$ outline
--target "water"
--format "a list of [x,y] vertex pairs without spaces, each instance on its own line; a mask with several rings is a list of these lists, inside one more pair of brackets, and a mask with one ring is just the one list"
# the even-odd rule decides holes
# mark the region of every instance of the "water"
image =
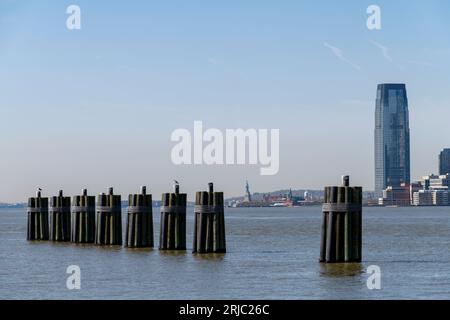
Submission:
[[[306,207],[302,208],[272,208],[226,209],[227,245],[227,255],[203,256],[192,255],[189,250],[192,241],[193,215],[189,210],[187,232],[188,251],[180,253],[166,253],[155,250],[146,250],[26,241],[26,214],[24,209],[0,209],[0,298],[5,299],[420,299],[450,299],[450,239],[449,226],[450,208],[364,208],[363,237],[363,260],[362,264],[324,265],[318,263],[321,221],[321,207]],[[70,265],[78,265],[81,269],[81,290],[67,290],[66,285],[66,268]],[[366,270],[369,265],[379,265],[382,273],[382,290],[368,290],[366,284],[368,276]],[[155,244],[158,244],[159,215],[154,213]]]

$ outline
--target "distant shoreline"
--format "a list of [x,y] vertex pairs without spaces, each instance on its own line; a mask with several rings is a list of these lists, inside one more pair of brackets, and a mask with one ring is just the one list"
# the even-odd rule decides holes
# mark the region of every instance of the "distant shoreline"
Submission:
[[28,206],[24,203],[12,204],[1,203],[0,205],[0,209],[17,208],[25,208]]

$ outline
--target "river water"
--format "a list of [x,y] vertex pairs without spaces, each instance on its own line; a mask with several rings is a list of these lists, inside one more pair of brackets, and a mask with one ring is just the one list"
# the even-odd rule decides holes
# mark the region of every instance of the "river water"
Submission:
[[[226,209],[227,254],[223,255],[203,256],[191,254],[193,219],[193,209],[188,209],[187,234],[188,251],[179,253],[168,253],[153,249],[128,249],[121,247],[100,247],[93,245],[76,245],[68,243],[26,242],[26,209],[0,209],[0,298],[5,299],[361,299],[450,299],[450,207],[430,208],[363,208],[363,262],[359,264],[322,265],[318,261],[320,247],[321,207],[304,207],[300,208],[252,208]],[[67,275],[66,270],[69,265],[79,265],[81,272],[81,290],[68,290],[66,286]],[[381,290],[369,290],[367,286],[367,268],[372,265],[380,266],[381,274]],[[159,212],[154,208],[155,245],[158,246]]]

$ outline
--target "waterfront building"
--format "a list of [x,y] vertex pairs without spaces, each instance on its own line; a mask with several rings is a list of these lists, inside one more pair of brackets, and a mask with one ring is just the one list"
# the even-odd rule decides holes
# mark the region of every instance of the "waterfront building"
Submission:
[[423,190],[423,186],[421,182],[414,182],[410,184],[410,203],[413,204],[413,201],[414,193],[420,191],[418,190]]
[[403,183],[409,185],[410,181],[410,140],[409,117],[408,102],[405,84],[379,84],[377,90],[375,117],[375,191],[379,197],[384,189],[390,186],[394,189]]
[[432,174],[425,176],[421,177],[420,183],[423,187],[424,190],[448,190],[450,187],[450,172],[449,174],[441,175],[436,175]]
[[414,193],[413,198],[413,205],[418,206],[446,206],[450,205],[450,192],[447,190],[420,190]]
[[415,188],[411,187],[412,199],[412,204],[416,206],[445,206],[450,205],[450,174],[442,175],[437,175],[431,174],[421,177],[417,184],[412,184]]
[[447,149],[443,149],[439,156],[439,174],[442,175],[450,174],[450,148],[445,148]]
[[411,203],[410,189],[410,185],[404,184],[397,186],[389,186],[382,191],[383,196],[379,200],[379,205],[386,206],[409,206]]
[[413,198],[413,205],[418,206],[433,206],[433,192],[429,190],[421,190],[419,191],[414,193]]
[[449,200],[449,191],[447,190],[434,190],[433,193],[433,205],[438,206],[446,206],[450,205]]

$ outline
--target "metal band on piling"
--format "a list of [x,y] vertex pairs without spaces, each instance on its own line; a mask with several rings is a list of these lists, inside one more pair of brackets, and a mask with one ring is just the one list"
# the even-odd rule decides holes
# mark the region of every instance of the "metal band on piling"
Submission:
[[215,205],[195,205],[194,207],[194,211],[198,213],[216,213],[224,210],[223,206]]
[[164,206],[160,206],[160,211],[166,213],[166,212],[175,213],[186,213],[186,207],[184,206],[176,205],[172,206],[168,205],[162,205]]
[[108,213],[110,213],[114,211],[117,211],[117,208],[115,208],[108,206],[97,206],[96,209],[97,212]]
[[95,212],[95,207],[89,206],[72,206],[71,209],[72,213],[87,212],[91,212],[89,211]]
[[65,213],[70,212],[70,208],[72,207],[50,207],[49,210],[50,213]]
[[48,212],[48,208],[39,208],[27,207],[27,212],[32,213],[37,213]]
[[148,210],[148,207],[147,206],[128,206],[127,209],[127,213],[136,213],[145,212],[143,211]]
[[322,206],[322,211],[325,212],[354,212],[362,210],[362,206],[361,204],[347,203],[324,203]]

